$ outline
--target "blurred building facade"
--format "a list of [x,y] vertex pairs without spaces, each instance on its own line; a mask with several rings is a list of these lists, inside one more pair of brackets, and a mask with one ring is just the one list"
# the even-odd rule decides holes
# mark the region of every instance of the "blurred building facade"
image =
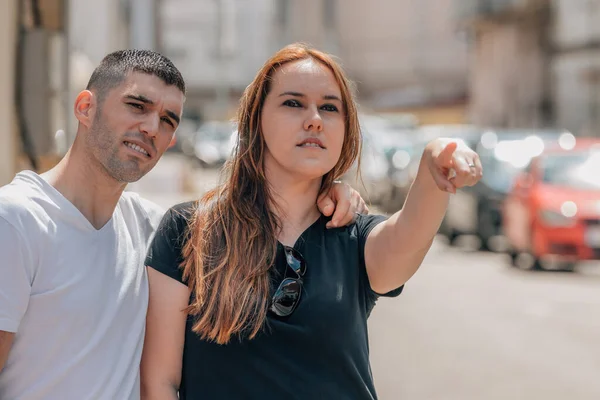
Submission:
[[467,43],[457,34],[453,12],[457,0],[374,0],[369,2],[355,0],[162,0],[160,7],[160,49],[178,65],[186,78],[189,88],[187,108],[200,111],[206,119],[223,117],[222,109],[228,109],[227,115],[231,116],[240,94],[266,59],[279,48],[296,41],[306,42],[338,56],[349,76],[357,83],[360,103],[364,108],[382,111],[409,111],[417,113],[425,122],[440,117],[446,121],[462,122],[464,118],[467,92]]
[[554,23],[552,27],[552,60],[549,66],[550,70],[555,111],[554,117],[557,125],[566,127],[578,133],[600,136],[600,0],[553,0],[552,4],[554,16]]
[[600,63],[600,0],[464,0],[458,10],[458,23],[470,34],[470,119],[477,124],[507,127],[538,127],[551,126],[568,129],[576,133],[598,135],[600,131]]
[[550,103],[549,78],[547,67],[549,60],[549,2],[534,0],[468,0],[461,2],[458,12],[458,22],[470,35],[470,105],[469,116],[473,123],[490,126],[519,126],[536,127],[546,125],[550,119],[548,107]]
[[225,119],[233,116],[240,94],[253,78],[259,68],[271,53],[271,33],[273,26],[273,6],[276,0],[161,0],[158,11],[160,31],[158,48],[175,63],[185,77],[187,89],[186,104],[186,111],[194,116],[204,119]]
[[3,11],[0,15],[0,51],[4,57],[0,57],[0,144],[0,185],[4,185],[10,181],[16,171],[16,167],[18,150],[17,121],[14,97],[15,63],[16,49],[18,26],[17,11],[18,7],[17,0],[5,0]]
[[467,69],[467,44],[456,28],[454,13],[456,6],[461,0],[373,0],[368,2],[360,0],[283,0],[276,3],[276,13],[278,17],[274,33],[278,46],[295,41],[305,41],[338,56],[348,74],[357,84],[360,103],[364,108],[376,111],[398,111],[414,113],[422,123],[449,122],[463,122],[468,92]]
[[66,45],[65,4],[62,0],[32,1],[28,2],[8,0],[4,2],[0,26],[0,46],[3,56],[0,62],[0,100],[1,104],[0,127],[0,185],[8,183],[17,171],[26,168],[41,170],[56,162],[55,152],[54,133],[66,124],[66,111],[64,99],[67,78],[66,57]]

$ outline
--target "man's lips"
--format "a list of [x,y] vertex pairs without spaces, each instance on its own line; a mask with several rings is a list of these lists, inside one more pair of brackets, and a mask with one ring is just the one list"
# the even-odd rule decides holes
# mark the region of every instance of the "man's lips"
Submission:
[[124,139],[124,144],[131,149],[138,152],[143,155],[144,155],[150,158],[152,157],[154,153],[151,147],[147,144],[141,141],[140,141],[133,139],[126,139],[125,141]]
[[147,147],[130,141],[124,141],[124,144],[129,148],[145,156],[150,158],[151,157],[150,153],[147,149]]

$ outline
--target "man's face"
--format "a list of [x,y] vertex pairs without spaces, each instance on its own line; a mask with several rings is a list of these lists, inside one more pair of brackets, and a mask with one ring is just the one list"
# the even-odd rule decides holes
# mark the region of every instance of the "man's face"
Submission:
[[109,176],[120,182],[133,182],[138,180],[153,168],[170,144],[181,117],[184,100],[184,95],[176,86],[168,85],[156,76],[138,72],[133,72],[118,86],[108,90],[101,104],[97,107],[84,142],[92,155],[104,168]]

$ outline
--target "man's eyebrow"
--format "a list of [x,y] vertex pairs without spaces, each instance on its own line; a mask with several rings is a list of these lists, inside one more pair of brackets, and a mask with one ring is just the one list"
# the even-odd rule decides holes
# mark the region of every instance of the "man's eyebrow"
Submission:
[[131,95],[126,95],[125,97],[132,100],[136,100],[141,102],[147,104],[153,105],[154,103],[153,101],[145,96],[141,95],[135,95],[129,94]]
[[[132,100],[136,100],[146,104],[153,105],[154,103],[153,101],[145,96],[141,95],[126,95],[125,97]],[[178,115],[174,112],[170,110],[166,110],[165,113],[178,124],[180,123],[180,119]]]
[[[291,91],[287,91],[280,94],[279,97],[286,96],[303,97],[307,97],[303,93]],[[323,99],[328,100],[336,100],[340,102],[342,102],[342,101],[338,96],[334,95],[325,95],[324,94]]]

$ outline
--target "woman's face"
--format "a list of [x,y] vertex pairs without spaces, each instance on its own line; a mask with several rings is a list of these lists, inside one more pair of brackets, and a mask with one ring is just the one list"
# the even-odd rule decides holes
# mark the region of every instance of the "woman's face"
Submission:
[[340,157],[345,135],[345,118],[341,92],[332,72],[322,64],[311,59],[307,59],[285,64],[273,74],[270,91],[265,100],[261,116],[262,133],[266,144],[265,165],[266,170],[279,175],[284,174],[303,179],[315,179],[320,178],[335,167]]

